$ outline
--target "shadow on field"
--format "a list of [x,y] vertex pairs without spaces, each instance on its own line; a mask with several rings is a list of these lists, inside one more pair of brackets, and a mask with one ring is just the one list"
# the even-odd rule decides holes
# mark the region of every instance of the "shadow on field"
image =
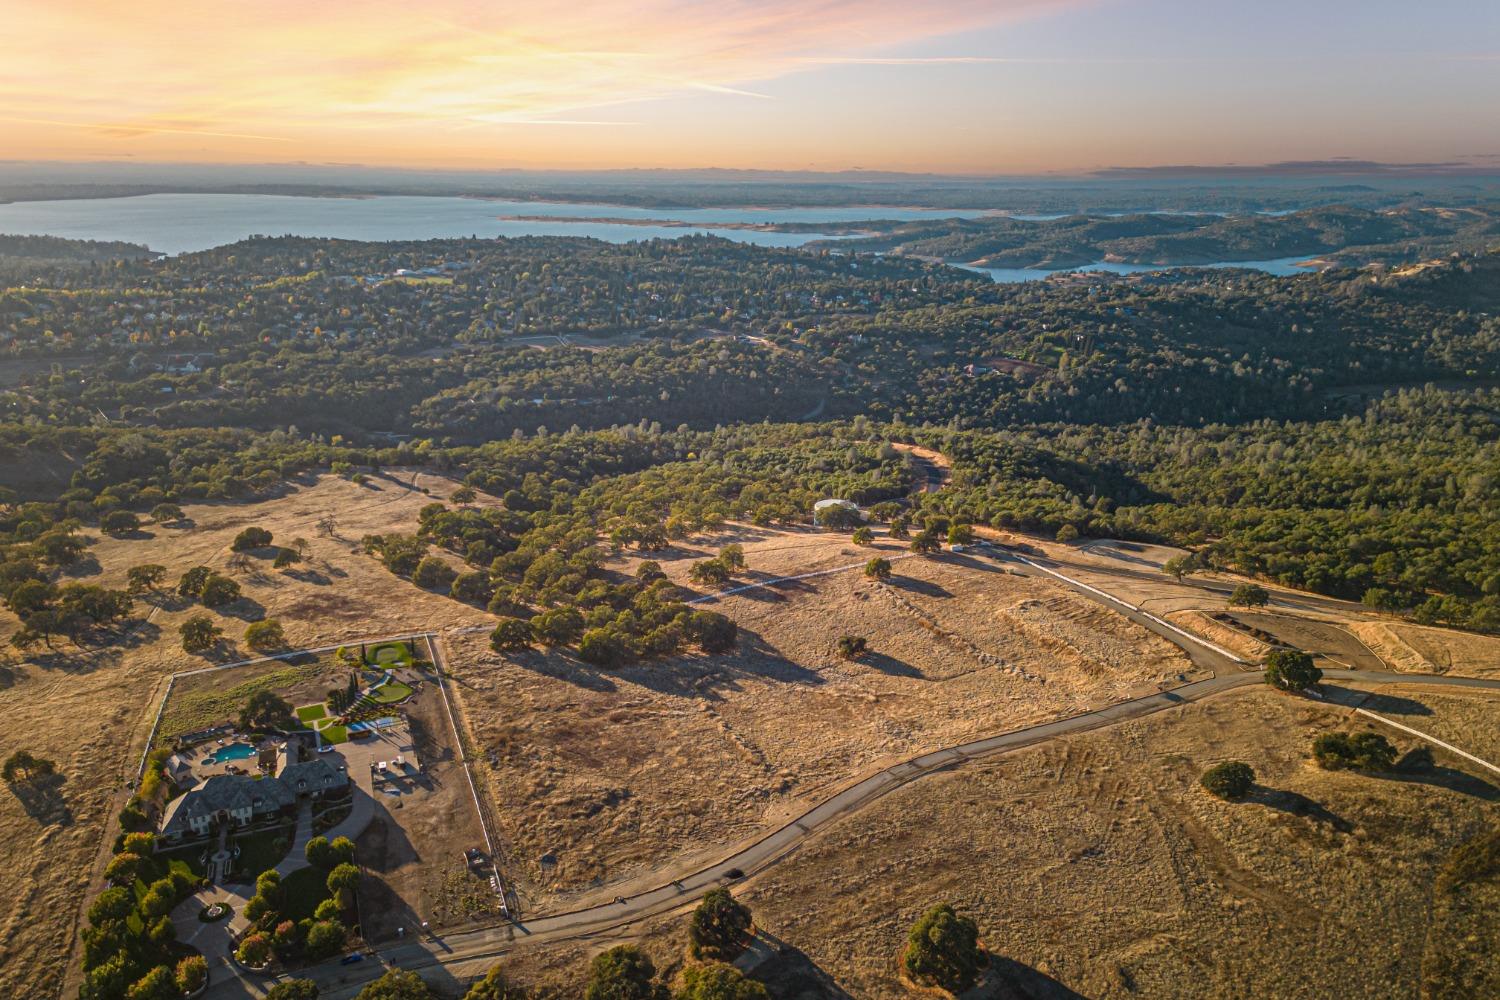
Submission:
[[67,778],[59,772],[38,777],[34,780],[14,784],[9,787],[30,819],[44,826],[72,826],[73,816],[61,790]]
[[953,596],[952,592],[939,584],[897,574],[893,574],[889,584],[897,588],[924,596],[935,598],[949,598]]
[[1306,817],[1331,826],[1338,832],[1347,833],[1354,829],[1353,824],[1319,803],[1299,793],[1288,790],[1278,790],[1256,784],[1244,801],[1293,815]]
[[990,967],[985,977],[987,983],[994,983],[999,989],[985,991],[988,995],[1023,1000],[1088,1000],[1084,996],[1042,972],[1009,958],[992,957]]
[[924,679],[926,675],[910,664],[885,654],[871,652],[867,652],[857,661],[888,675],[920,679]]
[[1443,788],[1486,801],[1500,801],[1500,788],[1477,776],[1455,768],[1437,765],[1431,747],[1421,746],[1410,751],[1397,761],[1392,771],[1373,773],[1372,776],[1386,780],[1426,785]]
[[852,996],[827,972],[802,951],[762,929],[757,929],[757,936],[770,952],[769,957],[751,971],[751,977],[766,985],[771,996],[788,1000],[853,1000]]

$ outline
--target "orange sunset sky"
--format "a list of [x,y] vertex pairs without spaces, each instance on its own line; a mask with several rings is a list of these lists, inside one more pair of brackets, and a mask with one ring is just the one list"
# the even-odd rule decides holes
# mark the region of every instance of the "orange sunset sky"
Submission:
[[0,43],[0,159],[264,163],[337,162],[430,167],[732,167],[1016,172],[1182,163],[1258,162],[1343,155],[1390,161],[1464,160],[1500,152],[1500,3],[1432,0],[1421,5],[1335,0],[1216,2],[1097,0],[668,2],[481,3],[300,0],[165,2],[158,0],[8,0]]

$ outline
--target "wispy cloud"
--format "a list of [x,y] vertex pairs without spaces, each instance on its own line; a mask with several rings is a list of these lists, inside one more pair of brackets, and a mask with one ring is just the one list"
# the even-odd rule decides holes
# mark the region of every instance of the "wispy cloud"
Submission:
[[816,65],[853,65],[910,66],[984,64],[991,64],[1018,61],[999,57],[973,56],[945,56],[923,57],[873,56],[816,56],[800,58],[799,62]]

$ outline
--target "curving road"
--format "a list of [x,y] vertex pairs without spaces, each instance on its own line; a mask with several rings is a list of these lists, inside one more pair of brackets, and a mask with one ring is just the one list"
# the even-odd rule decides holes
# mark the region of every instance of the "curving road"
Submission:
[[[815,833],[921,777],[1051,740],[1146,716],[1177,706],[1264,682],[1258,672],[1236,671],[1060,720],[1016,730],[919,755],[862,779],[753,843],[683,879],[615,902],[501,926],[480,928],[380,949],[366,960],[347,967],[333,961],[298,973],[317,982],[324,1000],[345,1000],[390,967],[418,970],[493,958],[521,943],[543,943],[581,938],[693,903],[703,892],[770,867]],[[1500,690],[1500,680],[1374,671],[1327,670],[1324,679],[1377,685],[1414,684]],[[218,999],[261,996],[270,982],[233,981],[213,984],[206,996]]]

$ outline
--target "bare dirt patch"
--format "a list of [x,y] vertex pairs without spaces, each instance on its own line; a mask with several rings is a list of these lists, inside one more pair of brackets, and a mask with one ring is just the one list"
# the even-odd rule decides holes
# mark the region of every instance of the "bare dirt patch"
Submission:
[[1426,673],[1452,673],[1473,676],[1500,676],[1500,638],[1386,620],[1352,624],[1350,629],[1392,669]]

